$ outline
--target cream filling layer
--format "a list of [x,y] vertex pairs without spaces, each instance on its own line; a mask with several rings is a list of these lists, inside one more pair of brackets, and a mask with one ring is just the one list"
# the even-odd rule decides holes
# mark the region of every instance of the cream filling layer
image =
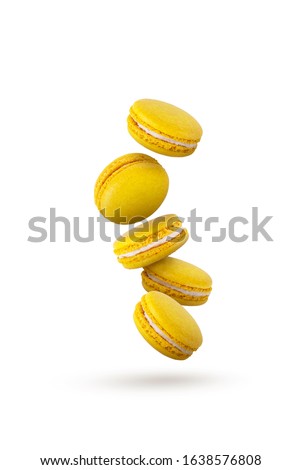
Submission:
[[173,340],[160,330],[160,328],[154,323],[152,321],[143,309],[143,313],[147,321],[152,328],[159,336],[165,340],[171,345],[183,353],[188,355],[192,355],[193,351],[192,350],[188,350],[183,348],[173,341]]
[[153,248],[161,245],[172,240],[174,238],[178,236],[183,230],[183,228],[179,228],[169,234],[158,241],[149,243],[149,244],[141,248],[118,256],[118,259],[123,258],[131,257],[143,252],[147,251]]
[[197,146],[197,144],[195,143],[191,144],[178,141],[175,140],[158,133],[152,131],[139,123],[132,118],[138,127],[140,128],[148,134],[160,140],[170,143],[188,148],[196,148]]
[[181,293],[195,297],[205,297],[209,296],[210,292],[195,292],[180,288],[170,284],[145,271],[145,272],[150,279],[159,284],[172,289]]

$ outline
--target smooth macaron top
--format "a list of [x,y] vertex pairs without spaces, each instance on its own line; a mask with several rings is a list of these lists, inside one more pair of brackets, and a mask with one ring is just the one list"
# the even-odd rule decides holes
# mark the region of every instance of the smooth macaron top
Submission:
[[185,111],[171,104],[157,100],[149,99],[142,99],[135,102],[130,109],[130,116],[137,124],[141,125],[154,132],[162,135],[168,138],[186,143],[199,142],[202,135],[202,129],[199,123],[189,114]]
[[108,219],[116,223],[125,224],[134,223],[143,220],[153,214],[159,207],[165,198],[169,187],[169,181],[167,173],[157,160],[147,155],[138,153],[133,153],[122,156],[116,159],[107,166],[101,173],[96,181],[94,193],[95,203],[102,215]]
[[163,293],[153,291],[144,295],[141,300],[141,305],[143,310],[155,325],[170,338],[185,349],[192,350],[192,352],[199,348],[202,343],[202,334],[197,324],[191,315],[176,301]]
[[168,257],[143,268],[147,274],[151,274],[156,278],[160,279],[180,288],[184,288],[197,292],[211,291],[212,283],[211,277],[202,269],[192,264],[176,258]]

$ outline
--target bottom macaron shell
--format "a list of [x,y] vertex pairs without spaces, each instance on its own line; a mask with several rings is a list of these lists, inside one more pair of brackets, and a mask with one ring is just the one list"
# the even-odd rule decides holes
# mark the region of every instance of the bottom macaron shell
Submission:
[[183,229],[179,236],[168,242],[146,251],[133,256],[129,257],[118,258],[118,260],[125,268],[130,269],[134,269],[147,266],[156,262],[168,256],[173,253],[181,247],[187,241],[189,236],[187,230]]
[[186,355],[170,344],[157,333],[155,331],[149,324],[144,315],[142,307],[140,301],[136,306],[135,311],[133,316],[135,324],[137,328],[140,333],[149,344],[155,349],[162,354],[172,359],[179,360],[184,360],[191,356],[190,355]]
[[130,134],[137,142],[150,150],[163,155],[177,157],[182,157],[191,155],[197,148],[187,148],[183,146],[174,144],[167,142],[162,141],[148,134],[138,127],[133,119],[129,115],[128,120],[128,131]]
[[146,291],[150,292],[151,291],[158,291],[170,296],[182,305],[192,306],[196,306],[201,305],[206,303],[208,299],[208,296],[197,298],[193,296],[179,292],[168,287],[162,285],[156,282],[149,278],[147,274],[143,270],[142,274],[142,284]]

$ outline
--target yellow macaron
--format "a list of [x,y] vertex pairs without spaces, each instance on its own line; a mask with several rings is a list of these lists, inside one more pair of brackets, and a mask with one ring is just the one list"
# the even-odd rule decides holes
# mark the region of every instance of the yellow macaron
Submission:
[[203,340],[201,332],[197,324],[190,314],[176,301],[167,295],[160,292],[153,291],[144,295],[136,306],[134,313],[134,321],[139,331],[144,338],[151,346],[164,355],[173,359],[180,360],[184,360],[191,356],[201,345]]
[[188,156],[194,152],[202,135],[202,129],[199,123],[189,114],[183,110],[173,105],[158,100],[148,99],[142,99],[135,102],[130,109],[130,113],[127,120],[129,133],[136,141],[145,147],[153,151],[164,155],[178,157]]
[[132,269],[146,266],[166,257],[173,253],[185,243],[188,239],[188,233],[186,229],[182,227],[182,221],[174,214],[168,214],[145,222],[133,228],[118,238],[114,243],[114,252],[117,256],[118,261],[126,268]]
[[165,198],[168,191],[169,183],[169,179],[167,174],[163,167],[153,157],[138,153],[133,153],[122,156],[116,159],[107,166],[99,176],[96,182],[94,192],[95,203],[98,209],[104,217],[118,224],[128,224],[137,222],[145,219],[154,213],[162,203]]
[[204,304],[207,301],[212,289],[212,279],[206,272],[194,265],[184,261],[172,257],[168,257],[145,267],[142,273],[142,283],[144,288],[148,291],[159,291],[168,295],[183,305],[191,305],[191,306]]

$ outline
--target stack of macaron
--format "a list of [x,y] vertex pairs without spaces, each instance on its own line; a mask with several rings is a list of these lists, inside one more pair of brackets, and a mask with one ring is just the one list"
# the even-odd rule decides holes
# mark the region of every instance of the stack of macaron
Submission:
[[[191,263],[169,256],[188,241],[189,235],[187,229],[183,227],[181,219],[175,214],[166,214],[151,220],[147,220],[161,205],[168,193],[169,179],[165,170],[155,158],[142,153],[132,153],[120,157],[111,162],[100,174],[95,185],[94,195],[97,208],[106,219],[118,224],[131,224],[132,228],[114,241],[114,252],[119,263],[127,269],[144,268],[141,274],[143,287],[147,292],[136,305],[134,313],[134,323],[143,337],[151,346],[164,355],[173,359],[184,360],[191,356],[202,344],[202,334],[196,322],[183,306],[197,306],[206,303],[212,289],[212,280],[206,272]],[[129,133],[135,140],[146,148],[160,154],[175,157],[185,157],[194,152],[202,135],[202,128],[192,116],[176,106],[158,100],[142,99],[134,102],[127,120]]]

